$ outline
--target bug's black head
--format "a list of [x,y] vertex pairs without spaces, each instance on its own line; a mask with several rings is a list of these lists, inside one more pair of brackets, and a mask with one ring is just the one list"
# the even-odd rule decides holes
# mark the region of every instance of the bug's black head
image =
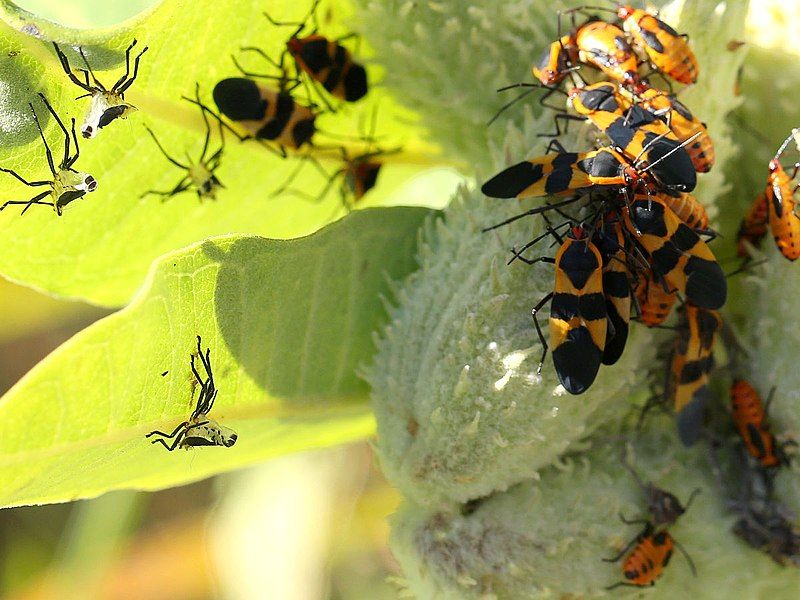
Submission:
[[257,121],[263,119],[265,114],[265,104],[258,86],[254,81],[244,78],[228,78],[217,83],[213,90],[213,98],[221,113],[233,121],[252,120]]
[[236,442],[238,438],[237,434],[234,433],[226,437],[223,437],[223,443],[225,447],[229,447],[233,446]]
[[84,185],[87,192],[92,192],[97,189],[98,183],[96,179],[92,175],[87,175],[84,180]]

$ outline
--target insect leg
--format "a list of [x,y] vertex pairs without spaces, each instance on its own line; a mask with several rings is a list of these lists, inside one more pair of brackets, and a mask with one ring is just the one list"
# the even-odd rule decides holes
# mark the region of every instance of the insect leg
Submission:
[[543,351],[537,370],[537,375],[540,375],[547,352],[548,346],[539,324],[537,317],[537,313],[545,304],[551,300],[553,296],[553,292],[549,292],[531,311],[531,313],[539,339],[543,347]]
[[[149,48],[147,46],[135,57],[134,64],[133,73],[129,79],[115,91],[121,95],[123,95],[126,90],[132,85],[138,76],[139,63],[141,58]],[[126,54],[126,76],[127,72],[128,58]],[[135,39],[131,46],[136,42]]]
[[161,152],[168,161],[174,165],[182,169],[188,170],[188,166],[178,161],[170,156],[163,147],[149,126],[143,125],[152,138]]
[[80,81],[71,69],[67,57],[55,42],[52,43],[63,69],[73,83],[85,90],[91,94],[94,90],[89,84],[87,75],[87,80],[85,83]]
[[49,181],[34,181],[30,182],[26,180],[15,171],[13,170],[0,167],[0,172],[4,172],[10,174],[22,183],[28,186],[33,187],[47,185],[49,185],[53,182]]
[[47,161],[51,172],[54,177],[56,177],[56,172],[51,151],[43,133],[38,117],[32,104],[29,102],[29,106],[33,115],[34,120],[45,148]]
[[52,206],[55,206],[53,202],[41,202],[42,199],[50,195],[52,193],[48,191],[39,194],[27,201],[7,201],[0,207],[0,211],[4,210],[7,206],[12,205],[18,205],[22,204],[26,205],[21,214],[25,213],[31,205],[36,204]]

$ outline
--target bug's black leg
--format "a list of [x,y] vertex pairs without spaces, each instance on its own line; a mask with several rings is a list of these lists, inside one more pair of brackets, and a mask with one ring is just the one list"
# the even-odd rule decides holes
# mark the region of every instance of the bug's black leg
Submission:
[[[288,189],[289,187],[302,170],[310,156],[304,156],[297,159],[297,165],[287,177],[281,185],[273,191],[270,195],[272,197],[278,196]],[[326,178],[329,177],[326,173]]]
[[26,205],[21,214],[23,214],[34,204],[46,205],[54,207],[56,205],[52,202],[41,202],[42,199],[50,195],[52,193],[48,191],[39,194],[31,199],[27,201],[7,201],[0,207],[0,211],[4,210],[7,206],[12,205]]
[[178,184],[170,191],[149,190],[141,194],[140,198],[143,198],[149,195],[155,195],[162,196],[162,202],[166,202],[168,199],[185,191],[190,187],[191,183],[188,176],[186,176],[178,182]]
[[[65,137],[64,157],[60,168],[69,168],[69,160],[70,140],[69,133],[63,122],[44,95],[40,92],[38,95],[63,132]],[[38,118],[37,123],[38,125]],[[74,125],[74,118],[73,123]]]
[[130,53],[137,43],[137,40],[134,38],[130,44],[126,49],[125,54],[125,72],[114,84],[111,89],[112,92],[116,92],[119,86],[123,84],[129,76],[130,72]]
[[27,186],[33,187],[40,186],[49,185],[53,182],[49,181],[27,181],[15,171],[13,170],[0,167],[0,172],[8,173]]
[[52,153],[48,144],[45,137],[39,121],[38,117],[32,104],[28,103],[33,116],[35,124],[38,130],[43,143],[45,147],[45,151],[47,160],[51,173],[55,179],[57,175],[53,159]]
[[171,434],[167,434],[158,430],[153,431],[145,435],[146,439],[154,435],[160,435],[166,438],[170,439],[177,435],[180,430],[184,428],[188,427],[188,421],[184,421],[175,428]]
[[145,128],[150,135],[153,139],[159,149],[167,160],[174,165],[182,169],[188,170],[189,167],[173,158],[168,154],[159,141],[152,130],[146,125],[144,125]]
[[90,94],[93,90],[88,81],[88,75],[86,83],[80,81],[71,69],[68,59],[60,48],[54,41],[53,44],[55,50],[63,69],[73,83],[85,90]]
[[551,300],[554,294],[550,291],[531,311],[531,313],[539,339],[543,347],[543,350],[537,370],[537,375],[540,375],[548,349],[548,345],[542,332],[537,317],[537,313],[545,304]]
[[78,139],[76,133],[76,122],[73,117],[71,120],[71,133],[75,148],[75,155],[68,159],[65,165],[66,168],[71,168],[75,163],[78,159],[80,155],[80,149]]
[[96,88],[104,92],[108,92],[105,87],[96,77],[94,73],[82,48],[83,47],[79,47],[78,51],[83,60],[85,65],[88,72]]
[[138,76],[139,65],[141,57],[146,53],[149,48],[146,46],[136,57],[134,61],[134,66],[133,73],[129,79],[115,91],[122,96],[127,89],[132,85]]

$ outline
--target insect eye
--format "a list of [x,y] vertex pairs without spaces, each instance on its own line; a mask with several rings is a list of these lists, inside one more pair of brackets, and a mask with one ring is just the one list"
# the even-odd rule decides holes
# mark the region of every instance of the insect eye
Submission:
[[87,139],[91,138],[93,134],[93,127],[90,125],[86,125],[86,126],[82,128],[81,132],[83,137]]
[[88,192],[92,192],[96,190],[98,184],[94,177],[90,175],[87,175],[84,181],[84,185],[85,185]]

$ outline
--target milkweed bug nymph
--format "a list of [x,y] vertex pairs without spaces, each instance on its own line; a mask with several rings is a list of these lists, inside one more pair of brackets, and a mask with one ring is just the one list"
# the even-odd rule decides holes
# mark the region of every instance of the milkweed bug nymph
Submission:
[[[39,93],[40,98],[61,129],[64,135],[64,152],[62,160],[56,169],[51,150],[47,142],[34,107],[29,103],[34,122],[39,132],[44,147],[48,165],[53,178],[52,180],[28,181],[11,169],[0,168],[0,171],[10,174],[22,183],[30,187],[38,187],[49,186],[49,190],[43,192],[26,201],[7,201],[0,207],[0,211],[11,205],[26,205],[21,214],[23,214],[34,204],[52,206],[58,216],[61,216],[65,207],[72,202],[81,198],[86,194],[96,190],[98,184],[92,175],[80,172],[72,168],[78,159],[80,152],[75,127],[75,118],[71,119],[71,135],[60,118],[49,103],[43,94]],[[71,155],[71,139],[74,144],[75,153]]]
[[[607,587],[607,591],[621,586],[636,587],[645,587],[655,585],[656,580],[662,575],[663,571],[668,565],[675,547],[681,551],[689,564],[693,575],[696,576],[696,568],[691,558],[683,547],[664,529],[658,529],[650,522],[645,521],[644,529],[615,557],[601,560],[608,562],[616,562],[632,548],[633,549],[623,562],[622,567],[624,580]],[[643,521],[629,521],[620,516],[625,524],[641,523]]]
[[359,127],[360,133],[358,140],[365,144],[363,151],[354,154],[343,145],[338,148],[341,159],[341,167],[332,173],[328,173],[314,156],[309,154],[300,158],[300,163],[287,179],[272,195],[277,196],[286,190],[302,169],[304,162],[311,162],[326,179],[326,183],[320,192],[314,198],[296,190],[291,191],[297,195],[305,196],[312,202],[322,201],[340,177],[339,194],[341,202],[345,209],[350,210],[375,186],[384,163],[382,159],[387,156],[402,151],[400,147],[388,149],[382,148],[376,144],[377,108],[372,113],[368,132],[363,122]]
[[[200,390],[195,408],[188,420],[181,423],[169,434],[157,430],[146,434],[146,438],[153,436],[162,436],[152,440],[152,444],[161,443],[169,452],[178,449],[187,449],[198,446],[216,446],[231,447],[236,443],[238,436],[232,429],[221,425],[216,421],[207,417],[212,408],[218,392],[214,383],[209,348],[203,353],[201,343],[201,337],[197,335],[197,353],[192,353],[190,363],[195,379],[193,383],[199,386]],[[198,357],[206,372],[206,378],[201,377],[195,366],[195,356]],[[165,441],[169,439],[173,441],[171,445]]]
[[768,208],[766,194],[763,192],[757,195],[741,222],[737,235],[737,256],[744,258],[749,257],[748,243],[754,247],[759,248],[763,239],[767,232],[768,222]]
[[765,193],[768,207],[768,218],[771,231],[776,244],[783,256],[792,262],[800,257],[800,217],[795,213],[796,203],[793,195],[797,188],[792,182],[800,169],[800,163],[796,163],[791,176],[786,172],[780,162],[780,158],[790,142],[795,139],[797,130],[793,130],[791,134],[784,141],[769,164],[769,174]]
[[651,522],[654,527],[673,525],[690,507],[694,499],[700,492],[700,488],[694,489],[684,507],[675,495],[663,489],[656,486],[651,482],[645,483],[631,465],[623,458],[623,463],[644,493],[651,518]]
[[[293,58],[299,71],[306,73],[311,80],[313,85],[319,83],[332,96],[348,102],[355,102],[367,94],[368,88],[367,76],[365,68],[354,61],[351,52],[339,43],[356,35],[350,34],[331,41],[317,32],[316,13],[320,0],[314,0],[307,16],[300,22],[278,22],[265,12],[265,17],[275,26],[296,26],[295,30],[289,37],[286,43],[286,50]],[[308,35],[302,35],[310,17],[316,21]],[[325,97],[321,93],[321,98],[327,104]]]
[[735,379],[730,390],[731,405],[733,421],[749,454],[759,461],[760,466],[768,468],[788,464],[789,460],[784,448],[789,442],[782,444],[778,443],[774,435],[770,430],[767,420],[768,409],[774,392],[774,387],[770,392],[766,403],[762,403],[760,395],[750,383],[743,379]]
[[124,118],[131,112],[136,110],[134,106],[125,102],[124,95],[137,78],[140,60],[149,47],[145,47],[136,57],[131,75],[130,53],[137,43],[135,38],[125,51],[126,71],[109,90],[98,80],[89,64],[83,49],[79,47],[78,51],[87,69],[77,69],[83,72],[85,80],[81,81],[72,70],[67,57],[54,41],[53,46],[65,72],[73,83],[87,92],[77,98],[90,97],[91,101],[89,110],[81,127],[81,133],[84,138],[93,138],[100,129],[108,125],[117,118]]
[[[162,197],[162,202],[178,194],[193,188],[199,200],[215,200],[219,189],[224,187],[215,174],[220,165],[224,149],[224,136],[221,123],[219,127],[220,146],[206,159],[211,135],[211,127],[205,110],[200,109],[205,128],[204,142],[197,161],[193,161],[188,157],[188,164],[181,163],[168,154],[149,127],[145,127],[163,155],[172,164],[186,171],[186,173],[172,190],[164,191],[150,190],[142,194],[142,197],[149,195],[158,195]],[[199,90],[196,88],[195,99],[199,105]]]
[[617,10],[617,15],[622,21],[624,30],[632,37],[635,43],[645,51],[650,62],[661,72],[681,83],[692,84],[696,82],[699,70],[697,60],[686,40],[686,36],[678,33],[670,26],[656,16],[642,9],[636,9],[629,5],[620,5]]

